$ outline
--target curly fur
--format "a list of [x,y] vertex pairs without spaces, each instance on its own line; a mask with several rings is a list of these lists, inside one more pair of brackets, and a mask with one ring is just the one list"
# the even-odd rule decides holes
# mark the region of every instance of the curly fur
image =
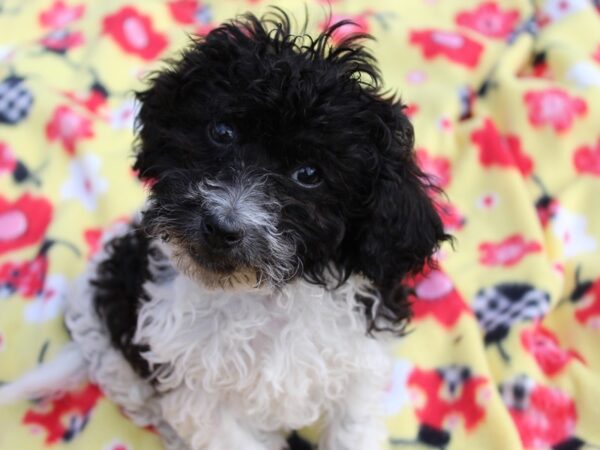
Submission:
[[[413,130],[400,101],[382,94],[380,76],[372,56],[362,44],[367,35],[353,35],[333,48],[330,37],[346,22],[337,23],[316,38],[292,33],[289,18],[278,9],[261,20],[250,14],[215,29],[209,35],[194,42],[168,69],[158,72],[152,79],[150,89],[137,94],[141,102],[139,144],[135,167],[143,178],[156,178],[152,193],[155,208],[170,209],[171,226],[157,231],[188,242],[195,240],[195,234],[176,224],[193,224],[193,210],[180,197],[194,185],[218,174],[223,179],[233,179],[247,166],[263,180],[274,201],[281,206],[275,226],[279,232],[294,236],[295,251],[291,258],[277,258],[278,266],[293,264],[284,280],[296,275],[319,285],[342,284],[352,273],[361,273],[372,281],[382,300],[368,328],[375,331],[382,326],[400,331],[410,314],[406,291],[400,283],[406,275],[421,269],[441,242],[449,238],[427,193],[433,188],[416,164],[413,149]],[[234,149],[215,149],[205,130],[215,117],[233,123],[241,136]],[[325,175],[324,186],[309,191],[293,186],[288,174],[297,165],[306,161],[316,163]],[[151,208],[148,213],[148,223],[156,216],[165,217],[164,210],[154,215]],[[282,278],[276,276],[273,282],[276,286]]]
[[[248,14],[194,40],[178,59],[152,77],[148,89],[140,93],[139,134],[135,168],[143,179],[153,179],[150,196],[139,224],[120,230],[96,257],[70,297],[66,322],[80,353],[68,355],[73,368],[87,364],[90,376],[139,426],[155,425],[171,450],[281,450],[286,444],[282,433],[323,420],[320,448],[327,450],[378,450],[386,437],[379,404],[390,365],[384,330],[401,334],[411,313],[403,278],[425,266],[442,241],[449,239],[428,193],[435,189],[415,164],[412,127],[399,100],[383,94],[375,60],[362,44],[367,35],[354,35],[333,47],[331,36],[347,22],[337,23],[315,38],[292,33],[289,19],[279,8],[261,19]],[[298,169],[308,166],[320,177],[310,185],[293,180]],[[215,138],[216,129],[226,130],[226,138]],[[35,379],[44,379],[43,367]]]

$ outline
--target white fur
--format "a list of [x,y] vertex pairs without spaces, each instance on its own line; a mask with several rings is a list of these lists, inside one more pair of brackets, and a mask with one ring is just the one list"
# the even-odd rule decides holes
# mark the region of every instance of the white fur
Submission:
[[232,422],[248,432],[240,433],[246,441],[249,433],[258,433],[257,440],[265,439],[264,433],[298,428],[314,423],[323,415],[328,416],[336,432],[325,433],[331,442],[329,449],[374,449],[381,436],[378,431],[362,446],[356,446],[362,437],[342,437],[348,430],[348,423],[356,423],[356,430],[373,420],[389,367],[389,360],[378,341],[366,336],[364,313],[353,297],[357,290],[365,290],[361,280],[353,279],[337,290],[331,291],[300,281],[290,283],[282,291],[254,290],[244,292],[208,291],[184,276],[178,276],[168,285],[146,285],[152,299],[140,308],[136,341],[152,348],[144,356],[150,362],[163,367],[158,373],[158,389],[165,394],[161,402],[164,413],[173,427],[198,449],[208,448],[224,422],[229,424],[224,435],[229,435]]
[[376,450],[382,448],[385,436],[381,415],[381,399],[391,364],[383,343],[367,336],[364,307],[354,299],[357,292],[367,295],[368,283],[355,276],[338,289],[330,291],[302,281],[293,281],[279,291],[268,288],[239,291],[209,290],[180,272],[145,285],[150,298],[140,309],[135,342],[148,345],[151,350],[144,355],[156,370],[157,383],[153,385],[137,376],[118,351],[111,347],[107,331],[94,311],[90,279],[94,276],[97,262],[107,256],[101,253],[77,284],[67,308],[66,323],[87,364],[90,378],[140,426],[156,426],[169,449],[216,450],[281,450],[286,445],[282,433],[315,423],[321,418],[324,422],[320,450]]
[[34,370],[26,374],[14,382],[0,388],[0,404],[7,404],[12,403],[24,398],[34,398],[49,394],[58,393],[66,388],[64,386],[71,386],[79,384],[86,379],[87,373],[85,360],[79,348],[76,344],[72,343],[64,347],[60,354],[52,361],[43,365],[43,372]]

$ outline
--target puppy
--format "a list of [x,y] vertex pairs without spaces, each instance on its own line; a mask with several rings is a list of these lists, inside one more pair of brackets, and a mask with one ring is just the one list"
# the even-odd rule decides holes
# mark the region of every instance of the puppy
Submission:
[[71,295],[65,319],[73,341],[56,361],[2,389],[4,400],[52,388],[65,388],[79,374],[90,378],[140,426],[153,426],[161,433],[168,449],[217,450],[280,450],[286,447],[285,433],[320,421],[321,427],[320,450],[377,450],[386,445],[380,403],[390,365],[385,336],[402,333],[410,314],[407,289],[401,284],[406,275],[421,270],[447,236],[428,193],[433,188],[414,162],[412,128],[399,101],[383,95],[374,58],[362,45],[365,35],[354,35],[333,47],[332,36],[345,22],[337,23],[315,38],[293,34],[286,13],[276,9],[261,19],[248,14],[196,39],[169,68],[155,74],[148,89],[140,93],[139,142],[134,166],[143,180],[151,180],[150,196],[138,223],[114,231]]

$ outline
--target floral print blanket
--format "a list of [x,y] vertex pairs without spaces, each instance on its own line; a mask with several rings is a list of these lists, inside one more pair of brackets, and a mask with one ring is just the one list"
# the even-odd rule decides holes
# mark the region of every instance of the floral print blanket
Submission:
[[[325,25],[329,11],[333,20],[350,17],[357,25],[344,27],[340,32],[368,31],[378,39],[370,44],[380,63],[387,87],[401,93],[416,129],[418,161],[448,196],[437,198],[445,226],[456,238],[455,248],[445,247],[439,253],[439,266],[410,280],[415,290],[413,331],[397,347],[393,377],[386,394],[386,411],[390,434],[389,449],[413,448],[498,450],[527,449],[582,450],[600,447],[600,4],[591,0],[308,0],[276,2],[301,19],[307,8],[314,32]],[[246,10],[265,11],[267,0],[114,0],[98,2],[79,0],[0,0],[0,382],[8,382],[43,361],[53,358],[68,339],[60,318],[68,287],[97,249],[103,232],[128,219],[143,201],[144,189],[130,169],[135,108],[130,92],[143,86],[142,78],[187,42],[186,33],[205,33],[222,21]],[[136,428],[94,385],[86,384],[61,397],[20,403],[0,409],[0,450],[21,449],[149,450],[162,448],[154,431]]]

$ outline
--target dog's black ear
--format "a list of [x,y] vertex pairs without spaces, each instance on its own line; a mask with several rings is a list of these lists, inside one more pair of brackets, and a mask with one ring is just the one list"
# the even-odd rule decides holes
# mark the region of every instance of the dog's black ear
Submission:
[[141,179],[147,179],[156,178],[163,167],[173,167],[172,160],[175,155],[171,150],[175,136],[171,130],[173,124],[177,123],[178,117],[181,121],[181,116],[177,114],[177,105],[179,101],[182,79],[180,72],[174,67],[155,74],[149,81],[149,88],[136,93],[136,99],[139,105],[139,109],[135,124],[137,135],[136,153],[133,168]]
[[373,146],[370,150],[374,168],[369,197],[364,206],[365,213],[354,236],[355,247],[353,271],[361,273],[370,279],[379,292],[380,300],[371,328],[389,327],[400,330],[410,316],[410,305],[408,299],[408,291],[402,284],[407,275],[419,272],[425,265],[431,262],[431,257],[443,241],[451,239],[444,231],[443,224],[430,195],[437,191],[416,163],[413,149],[414,141],[413,128],[400,103],[391,99],[385,100],[379,99],[373,107],[374,118],[371,122]]

